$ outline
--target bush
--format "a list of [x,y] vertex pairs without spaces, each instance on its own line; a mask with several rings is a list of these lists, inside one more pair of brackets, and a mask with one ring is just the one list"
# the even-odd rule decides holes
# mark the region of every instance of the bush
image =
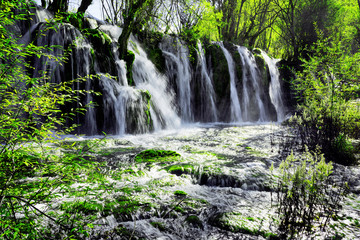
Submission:
[[312,48],[313,56],[308,60],[303,60],[303,71],[297,73],[297,77],[292,83],[293,88],[298,96],[299,104],[297,108],[297,114],[289,120],[290,125],[294,127],[295,131],[300,138],[303,146],[308,145],[313,151],[318,144],[328,159],[338,163],[348,165],[356,162],[353,152],[348,142],[348,137],[359,137],[360,127],[360,115],[359,106],[355,100],[360,97],[360,87],[358,83],[360,76],[360,67],[358,63],[360,59],[360,54],[356,54],[352,55],[342,47],[341,42],[325,40],[319,42]]
[[305,153],[297,159],[292,153],[279,166],[282,175],[279,179],[278,186],[278,194],[277,196],[278,206],[277,210],[280,218],[279,229],[280,234],[285,238],[289,237],[293,238],[298,234],[305,232],[310,233],[317,224],[323,230],[326,228],[330,218],[335,216],[341,207],[340,203],[342,199],[346,194],[348,189],[346,183],[340,186],[337,186],[331,182],[329,178],[332,172],[332,163],[326,163],[323,154],[317,153],[310,153],[306,147]]
[[[44,211],[39,205],[50,207],[51,199],[58,197],[60,185],[63,190],[75,181],[79,179],[79,175],[91,172],[95,172],[98,165],[89,160],[89,156],[79,148],[73,145],[73,151],[65,151],[54,146],[64,144],[57,138],[58,134],[71,132],[76,126],[64,127],[66,122],[77,114],[85,112],[85,106],[81,109],[75,109],[67,114],[59,110],[68,103],[78,102],[84,92],[73,90],[71,86],[81,79],[64,83],[56,84],[49,81],[49,72],[42,72],[41,77],[37,78],[32,77],[33,66],[30,59],[41,58],[60,65],[65,61],[65,55],[57,56],[45,53],[54,46],[36,46],[31,42],[23,45],[11,30],[17,21],[28,21],[30,17],[28,13],[30,8],[27,0],[11,0],[0,3],[0,134],[0,239],[48,239],[41,234],[44,228],[38,220],[44,217],[60,227],[61,231],[67,232],[70,236],[78,234],[71,227],[57,220]],[[48,22],[49,29],[53,29],[59,25]],[[83,229],[86,223],[80,222],[76,229]]]

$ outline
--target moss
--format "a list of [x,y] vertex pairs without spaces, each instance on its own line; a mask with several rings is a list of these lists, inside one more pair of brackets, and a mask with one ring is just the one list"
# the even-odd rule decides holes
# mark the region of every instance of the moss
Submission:
[[205,206],[203,205],[208,205],[208,202],[207,201],[203,199],[192,198],[188,198],[184,200],[183,203],[188,207],[195,209],[203,208]]
[[136,154],[135,160],[137,163],[150,162],[168,162],[177,161],[179,160],[181,155],[178,153],[174,151],[168,150],[160,150],[151,149],[143,151],[142,152],[137,155]]
[[213,68],[213,73],[214,89],[219,100],[225,98],[230,90],[230,80],[229,82],[230,77],[228,67],[227,61],[224,55],[224,54],[219,46],[215,44],[212,44],[207,47],[206,51],[210,53],[211,57],[211,61]]
[[262,220],[258,218],[259,222],[258,220],[252,217],[247,217],[239,213],[233,212],[228,213],[222,213],[218,215],[214,218],[210,220],[210,223],[218,228],[236,233],[241,233],[253,235],[257,236],[260,235],[267,238],[276,239],[277,235],[268,231],[264,231],[260,230],[261,228]]
[[159,222],[150,222],[150,223],[153,227],[157,228],[161,231],[165,231],[166,229],[163,223]]
[[178,197],[180,196],[183,197],[189,195],[185,192],[180,190],[176,190],[175,192],[174,190],[174,195]]
[[261,53],[261,50],[257,49],[255,49],[253,50],[256,63],[259,70],[263,86],[266,88],[270,87],[269,86],[270,81],[271,77],[270,76],[269,70],[264,58]]
[[178,212],[179,213],[185,213],[185,210],[182,208],[178,206],[176,206],[175,208],[174,206],[174,211]]
[[160,48],[153,48],[148,50],[148,56],[151,61],[161,73],[165,73],[165,69],[166,64],[165,63],[165,59]]
[[183,174],[190,174],[194,172],[194,166],[189,164],[176,164],[178,165],[174,165],[166,167],[165,170],[172,174],[174,174],[178,176],[181,176]]
[[146,107],[145,112],[147,119],[147,125],[149,130],[152,131],[153,129],[153,121],[151,117],[150,111],[151,107],[151,95],[149,91],[147,90],[141,90],[142,99],[146,102]]
[[160,42],[161,42],[163,37],[163,33],[144,30],[138,33],[139,40],[144,44],[146,53],[147,53],[148,57],[151,61],[161,73],[165,73],[166,69],[165,59],[162,53],[162,50],[158,47]]
[[82,34],[89,40],[92,46],[95,51],[92,55],[94,59],[101,59],[101,61],[98,61],[99,65],[100,68],[102,72],[106,72],[112,75],[115,75],[116,69],[114,58],[112,50],[112,41],[111,37],[106,34],[98,29],[84,28],[85,29],[81,29]]
[[242,63],[241,57],[239,52],[238,52],[237,48],[233,48],[231,54],[232,54],[235,65],[235,69],[237,81],[236,86],[239,92],[240,92],[244,91],[242,90],[243,84],[242,85],[243,77],[243,67],[241,63]]
[[200,220],[198,216],[192,215],[188,216],[185,220],[187,222],[190,224],[191,224],[197,227],[203,228],[203,224],[201,220]]
[[133,64],[135,60],[135,55],[132,51],[128,50],[126,56],[125,55],[124,59],[126,63],[127,73],[127,77],[129,86],[134,86],[133,74],[132,72]]

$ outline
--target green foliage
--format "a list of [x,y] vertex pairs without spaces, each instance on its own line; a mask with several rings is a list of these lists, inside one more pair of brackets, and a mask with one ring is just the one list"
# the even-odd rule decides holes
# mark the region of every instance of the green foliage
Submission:
[[333,167],[331,162],[327,164],[323,154],[309,152],[307,148],[305,153],[298,158],[291,153],[280,165],[281,176],[278,183],[278,212],[280,220],[279,231],[284,238],[288,237],[293,238],[304,231],[311,232],[316,223],[324,230],[326,228],[330,218],[336,216],[337,212],[341,206],[341,202],[347,191],[347,183],[342,183],[341,187],[331,183],[329,178],[332,172]]
[[202,0],[201,3],[202,8],[203,8],[200,20],[198,22],[194,27],[192,30],[193,32],[193,37],[196,39],[206,39],[210,41],[219,41],[220,39],[219,26],[220,28],[223,24],[221,20],[222,18],[222,12],[217,12],[215,11],[215,7],[210,4],[209,2]]
[[[58,138],[59,134],[71,133],[77,125],[65,126],[66,122],[78,114],[84,113],[86,105],[80,109],[73,109],[68,114],[59,110],[67,104],[78,102],[86,92],[72,89],[72,85],[80,81],[85,81],[85,78],[58,84],[49,81],[49,72],[42,72],[39,78],[32,78],[33,67],[29,59],[42,57],[46,60],[60,64],[64,63],[68,54],[66,50],[64,56],[55,56],[46,52],[60,46],[35,46],[33,42],[26,44],[19,43],[18,36],[8,30],[17,21],[27,21],[30,17],[27,11],[22,11],[29,8],[26,1],[7,1],[1,3],[0,10],[0,140],[0,239],[38,239],[44,237],[41,222],[38,217],[43,217],[58,225],[69,237],[80,234],[87,222],[77,222],[78,231],[74,231],[71,225],[67,225],[53,217],[38,206],[41,205],[49,207],[48,203],[54,198],[60,195],[59,190],[61,189],[66,192],[71,191],[71,185],[76,182],[103,181],[99,174],[98,163],[93,162],[90,155],[84,150],[83,146],[72,145],[70,151],[65,147],[65,143]],[[57,30],[57,24],[48,23],[46,30]],[[90,174],[91,178],[79,177],[83,174]],[[14,15],[15,8],[19,13]],[[40,36],[45,32],[37,34]]]
[[293,82],[293,87],[297,94],[299,103],[298,110],[299,114],[291,118],[290,122],[295,128],[304,146],[311,146],[313,150],[316,145],[320,146],[328,158],[336,162],[347,165],[356,162],[348,142],[348,137],[359,137],[360,123],[360,113],[358,104],[353,100],[360,96],[360,86],[358,82],[360,75],[359,63],[360,54],[350,55],[340,42],[325,40],[327,41],[319,41],[316,46],[311,49],[316,53],[308,60],[303,60],[303,71],[297,73],[297,77]]

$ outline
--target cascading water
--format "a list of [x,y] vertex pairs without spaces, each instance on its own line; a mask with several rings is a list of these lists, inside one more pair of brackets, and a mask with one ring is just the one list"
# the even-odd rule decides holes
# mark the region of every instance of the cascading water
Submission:
[[143,99],[148,96],[143,91],[126,86],[121,86],[115,79],[100,74],[100,85],[103,90],[103,94],[104,124],[106,129],[112,129],[115,135],[124,135],[128,127],[131,127],[132,131],[136,133],[146,132],[149,127],[149,117],[146,113],[147,108],[146,103],[148,99]]
[[[106,128],[115,127],[115,134],[121,135],[125,133],[125,126],[126,121],[125,110],[124,105],[126,105],[127,99],[120,94],[122,90],[119,84],[117,84],[114,80],[103,75],[100,75],[100,85],[104,91],[103,96],[104,120],[104,125],[111,125]],[[111,116],[115,116],[114,120]]]
[[126,75],[127,73],[126,66],[126,62],[123,60],[119,59],[117,52],[118,48],[115,43],[114,45],[113,43],[113,54],[115,57],[115,61],[117,73],[119,84],[123,86],[128,86],[128,83]]
[[[69,24],[60,24],[56,25],[57,31],[47,31],[48,27],[46,23],[39,22],[38,32],[35,37],[38,46],[52,46],[51,49],[46,50],[49,56],[53,56],[56,58],[50,58],[46,57],[36,58],[34,62],[34,77],[39,77],[48,76],[49,80],[54,83],[60,83],[65,79],[76,79],[79,77],[85,77],[90,75],[91,71],[90,67],[94,60],[91,54],[92,48],[90,44],[78,30]],[[86,112],[84,130],[85,128],[87,134],[92,135],[96,134],[97,132],[96,118],[94,108],[88,107]],[[93,90],[92,81],[87,79],[84,87],[86,91],[85,104],[90,104],[93,100],[92,96],[88,91]],[[70,65],[63,62],[64,49],[66,49],[71,46],[72,52],[70,56]],[[81,89],[81,84],[78,80],[75,84],[74,88]],[[65,71],[66,66],[70,68]],[[79,121],[79,116],[77,116],[77,121]]]
[[191,122],[193,119],[191,103],[191,89],[190,91],[191,72],[190,65],[188,55],[189,57],[189,52],[187,48],[177,38],[173,39],[169,38],[164,40],[160,45],[160,49],[161,49],[166,60],[167,73],[168,77],[173,79],[176,83],[178,96],[178,103],[180,110],[181,117],[184,122]]
[[160,127],[171,128],[176,128],[180,127],[181,121],[179,117],[175,111],[174,102],[173,104],[174,97],[174,93],[168,90],[168,82],[165,76],[161,75],[157,70],[155,66],[147,57],[146,53],[140,46],[137,41],[133,37],[132,42],[129,46],[135,54],[135,59],[133,69],[133,76],[136,87],[140,89],[145,89],[150,92],[151,98],[151,107],[150,111],[152,119],[155,123],[154,126],[155,130],[159,130]]
[[220,43],[217,43],[221,48],[226,58],[228,65],[229,72],[230,76],[230,87],[231,107],[231,121],[234,122],[242,122],[241,109],[240,103],[236,87],[235,80],[235,65],[232,57],[230,53],[224,46],[223,42],[218,42]]
[[285,116],[285,106],[284,106],[282,94],[281,87],[279,79],[280,74],[278,69],[275,64],[279,61],[276,59],[272,59],[263,51],[261,51],[262,56],[263,56],[265,61],[268,65],[271,78],[269,90],[270,97],[272,102],[276,109],[277,115],[277,121],[279,122],[283,120],[284,120]]
[[203,119],[208,122],[216,122],[218,121],[216,105],[215,104],[215,93],[210,75],[208,72],[205,55],[202,46],[201,41],[198,41],[197,45],[198,47],[197,53],[198,55],[198,64],[200,65],[201,71],[201,85],[200,94],[202,97],[201,108],[202,106],[201,111],[202,119]]
[[249,78],[252,84],[255,91],[256,101],[257,106],[259,110],[259,117],[258,121],[263,122],[268,120],[265,109],[263,101],[260,96],[263,91],[261,88],[261,79],[259,75],[259,71],[257,67],[255,59],[253,55],[246,47],[238,46],[237,48],[242,60],[243,78],[243,108],[244,120],[248,120],[249,118],[248,112],[250,107],[249,102],[248,88]]
[[[275,61],[262,52],[271,74],[271,81],[269,90],[263,88],[266,75],[257,68],[254,56],[250,51],[243,47],[238,46],[237,50],[240,54],[242,66],[242,86],[236,86],[236,71],[234,59],[223,43],[218,43],[226,59],[227,67],[230,77],[230,90],[220,91],[221,99],[217,99],[218,89],[224,89],[225,85],[219,84],[219,74],[215,72],[213,68],[209,69],[208,65],[216,64],[210,56],[207,60],[201,42],[197,44],[197,54],[198,64],[194,72],[191,67],[188,48],[180,42],[179,38],[171,37],[165,38],[160,45],[166,65],[168,78],[159,73],[141,46],[133,36],[129,42],[129,49],[135,53],[135,59],[132,70],[133,74],[134,86],[128,86],[125,61],[119,59],[117,40],[122,31],[119,27],[105,24],[89,18],[90,28],[103,31],[103,40],[111,53],[105,62],[108,66],[104,66],[99,57],[104,56],[102,52],[98,55],[99,48],[87,39],[76,28],[69,24],[58,24],[58,31],[49,30],[43,35],[38,33],[48,28],[44,20],[52,17],[46,10],[40,10],[36,13],[37,18],[27,33],[19,41],[25,45],[36,38],[37,45],[44,46],[57,45],[61,48],[54,47],[47,53],[60,58],[65,53],[64,49],[72,48],[68,63],[59,65],[59,61],[45,58],[34,59],[34,77],[40,77],[45,72],[54,83],[95,74],[100,75],[99,79],[88,79],[84,82],[75,83],[74,89],[101,92],[103,96],[99,97],[89,93],[81,98],[81,104],[97,103],[93,107],[89,108],[85,116],[77,116],[76,122],[83,126],[80,132],[90,135],[98,134],[103,131],[111,134],[140,133],[167,128],[178,128],[182,122],[191,123],[195,119],[204,122],[217,122],[219,118],[227,121],[228,117],[220,116],[229,110],[220,113],[220,109],[225,106],[230,106],[230,122],[257,121],[264,122],[275,117],[272,113],[276,108],[277,120],[284,119],[284,105],[281,95],[279,79],[279,74],[275,65]],[[213,73],[218,76],[212,78]],[[269,108],[270,102],[274,105]]]

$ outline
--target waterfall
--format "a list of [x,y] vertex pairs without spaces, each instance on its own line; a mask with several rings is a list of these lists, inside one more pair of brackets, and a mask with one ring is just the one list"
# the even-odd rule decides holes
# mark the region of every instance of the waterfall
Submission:
[[[86,90],[86,94],[82,95],[78,92],[79,102],[68,104],[61,109],[65,111],[94,102],[93,107],[88,107],[85,116],[79,114],[74,117],[73,122],[81,125],[79,132],[89,135],[95,135],[104,131],[109,134],[141,133],[168,128],[178,128],[182,123],[192,123],[195,119],[204,122],[216,122],[221,119],[233,122],[254,121],[262,122],[277,118],[278,122],[284,119],[285,111],[279,79],[279,72],[276,67],[276,60],[269,58],[265,52],[261,52],[270,72],[271,79],[268,90],[264,88],[267,80],[267,74],[257,66],[254,55],[246,47],[235,46],[240,58],[236,64],[230,52],[222,42],[216,43],[220,48],[208,47],[211,54],[206,55],[201,42],[197,42],[197,65],[193,68],[190,59],[190,50],[176,37],[165,37],[158,46],[165,62],[166,74],[161,74],[150,60],[145,51],[135,37],[131,36],[128,47],[135,54],[135,58],[132,70],[134,86],[128,85],[126,64],[124,60],[119,59],[117,40],[123,30],[119,27],[91,20],[91,29],[103,31],[99,38],[107,51],[102,52],[96,44],[99,39],[87,38],[78,30],[69,23],[58,23],[53,27],[49,28],[45,20],[53,18],[47,10],[38,9],[30,27],[23,31],[23,35],[17,42],[24,44],[34,42],[39,46],[52,46],[43,51],[50,56],[31,59],[34,67],[33,77],[42,78],[57,84],[82,77],[85,81],[74,81],[73,90]],[[217,62],[211,59],[222,52],[225,56],[226,62],[222,65],[213,65]],[[237,86],[237,68],[242,67],[242,82]],[[230,82],[220,74],[228,72],[230,76]],[[68,61],[63,61],[63,55],[68,55]],[[87,77],[95,73],[99,78]],[[90,92],[101,92],[101,97]],[[21,27],[14,27],[17,34]],[[71,49],[71,54],[67,54],[67,49]]]
[[259,71],[257,67],[255,59],[253,55],[246,47],[238,46],[237,48],[239,53],[241,57],[243,73],[243,111],[245,120],[249,120],[248,111],[249,106],[248,83],[249,77],[255,91],[256,103],[259,109],[259,117],[258,121],[263,122],[268,120],[265,109],[263,101],[260,96],[263,91],[261,88],[261,79],[259,75]]
[[[92,73],[90,68],[94,60],[91,53],[92,49],[90,44],[78,30],[69,24],[59,24],[55,27],[58,30],[47,30],[47,24],[41,22],[36,25],[40,25],[37,30],[42,34],[37,33],[37,39],[35,39],[38,46],[52,46],[44,51],[50,56],[54,56],[54,58],[43,57],[34,59],[34,72],[33,77],[48,77],[50,82],[59,84],[66,79],[76,79],[80,77],[87,77]],[[97,129],[95,111],[93,107],[88,107],[85,116],[85,124],[83,128],[88,135],[93,135],[97,133]],[[79,81],[75,83],[74,89],[79,90],[83,88],[87,91],[85,98],[85,105],[90,104],[93,100],[92,96],[88,91],[93,90],[92,81],[91,79],[86,79],[85,86],[83,87]],[[72,48],[72,53],[69,57],[69,64],[64,62],[63,55],[68,47]],[[79,122],[80,115],[77,115],[77,122]]]
[[151,111],[150,111],[153,121],[158,124],[154,124],[155,130],[159,130],[160,127],[171,128],[177,128],[181,126],[181,121],[175,110],[174,99],[174,93],[168,89],[168,81],[166,77],[158,72],[155,66],[147,57],[146,53],[141,47],[139,43],[134,39],[132,39],[133,44],[130,45],[130,47],[135,54],[135,59],[133,69],[133,76],[136,88],[142,89],[146,89],[150,93],[151,97]]
[[279,61],[276,59],[272,59],[263,51],[261,51],[261,53],[264,58],[264,59],[268,66],[271,78],[269,90],[269,93],[271,101],[275,107],[277,114],[277,121],[281,121],[284,120],[285,116],[285,106],[284,106],[282,94],[281,87],[279,79],[280,74],[278,69],[275,64]]
[[143,90],[137,89],[127,86],[122,86],[113,78],[100,74],[100,85],[103,91],[103,101],[104,119],[103,121],[106,129],[110,130],[117,135],[122,135],[126,133],[129,127],[134,133],[141,133],[149,131],[151,128],[149,119],[146,113],[148,111],[147,100],[151,99],[144,99],[147,94]]
[[202,119],[208,122],[216,122],[218,121],[216,105],[215,104],[215,92],[213,87],[212,78],[211,80],[210,75],[208,72],[206,61],[205,54],[202,47],[201,41],[198,41],[197,45],[198,47],[197,53],[198,57],[198,64],[200,64],[201,72],[201,85],[200,94],[202,97],[201,107]]
[[111,125],[106,128],[116,127],[114,133],[118,135],[121,135],[125,133],[126,125],[126,115],[125,111],[127,99],[128,96],[124,94],[119,84],[116,83],[116,81],[104,75],[100,75],[100,84],[103,90],[103,98],[104,120],[104,125]]
[[126,74],[127,74],[126,66],[126,62],[123,60],[119,59],[118,54],[117,55],[118,48],[116,44],[114,42],[112,45],[113,54],[115,58],[115,62],[117,73],[118,80],[120,85],[123,86],[128,86],[128,82]]
[[241,108],[237,91],[235,81],[235,65],[232,57],[230,53],[224,46],[223,42],[218,42],[220,43],[217,43],[221,48],[226,58],[228,65],[229,72],[230,76],[230,88],[231,108],[231,121],[234,122],[242,122],[241,109]]
[[178,103],[180,110],[181,117],[184,122],[191,122],[193,119],[191,103],[191,93],[190,86],[191,76],[191,72],[189,60],[189,52],[187,48],[176,37],[174,40],[169,38],[164,40],[160,45],[160,49],[161,49],[166,60],[167,74],[169,78],[173,78],[176,82],[178,97]]

